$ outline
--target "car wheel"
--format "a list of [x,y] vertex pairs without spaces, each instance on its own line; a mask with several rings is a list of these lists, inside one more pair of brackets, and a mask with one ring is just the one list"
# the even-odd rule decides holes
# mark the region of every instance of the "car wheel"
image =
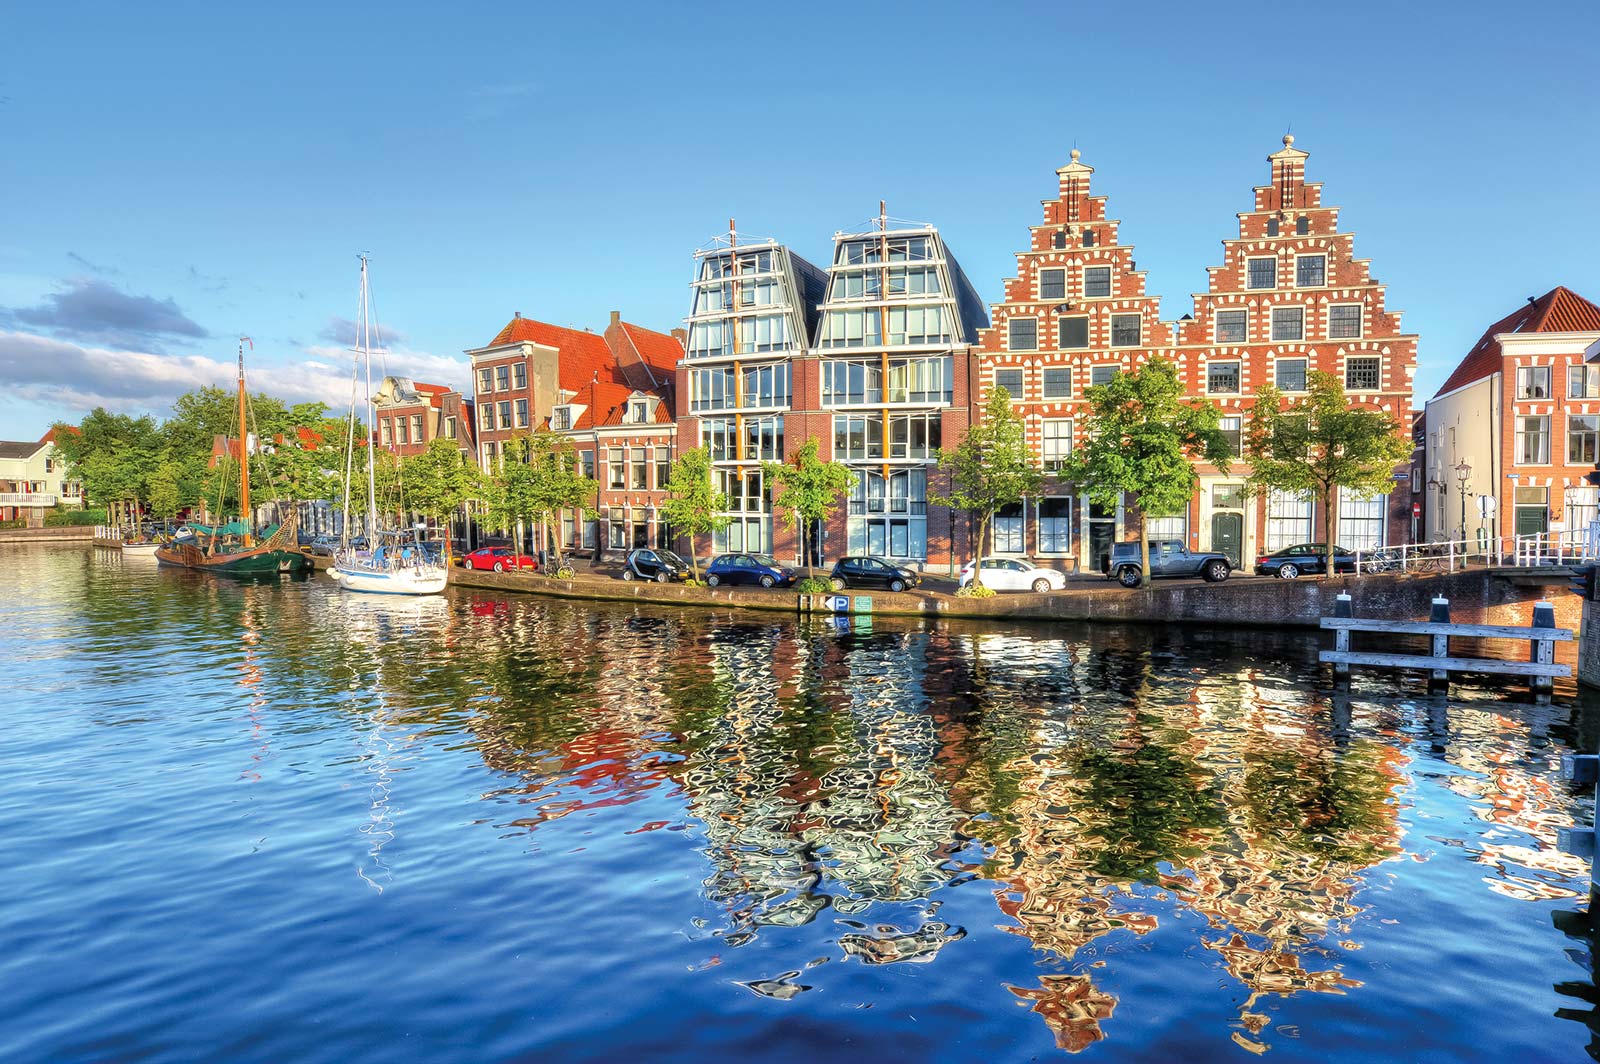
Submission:
[[1124,567],[1118,571],[1118,582],[1123,586],[1127,588],[1134,588],[1139,586],[1140,582],[1140,573],[1136,568],[1130,567]]
[[905,590],[905,582],[902,580],[896,579],[889,582],[888,589],[892,592],[899,592]]
[[775,579],[769,575],[763,575],[760,579],[760,585],[764,588],[768,588],[769,589],[775,586]]
[[1207,565],[1204,571],[1204,578],[1209,582],[1219,582],[1224,580],[1230,575],[1230,567],[1223,561],[1213,561]]
[[1296,579],[1300,574],[1300,570],[1297,565],[1290,563],[1285,563],[1280,565],[1277,571],[1279,577],[1283,579]]
[[1032,585],[1032,589],[1034,593],[1041,594],[1047,593],[1050,589],[1050,582],[1046,579],[1041,578],[1034,581]]
[[830,578],[830,585],[834,591],[842,591],[846,590],[846,583],[843,579],[836,577]]
[[502,573],[504,570],[504,566],[502,562],[496,561],[493,565],[493,571],[497,573]]
[[710,587],[718,587],[721,581],[720,577],[716,574],[708,574],[706,578],[706,584]]
[[625,581],[633,581],[635,578],[635,572],[630,568],[625,568],[622,577]]
[[656,582],[664,584],[668,582],[669,578],[669,573],[665,570],[659,570],[655,578]]

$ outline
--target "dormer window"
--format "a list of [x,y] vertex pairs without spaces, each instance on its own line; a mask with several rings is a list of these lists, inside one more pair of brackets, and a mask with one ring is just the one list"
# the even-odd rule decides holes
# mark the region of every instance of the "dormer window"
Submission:
[[632,423],[645,423],[648,419],[648,404],[646,400],[632,400],[629,404],[628,420]]
[[553,409],[551,418],[552,428],[556,431],[567,431],[571,429],[572,419],[571,407],[560,406]]

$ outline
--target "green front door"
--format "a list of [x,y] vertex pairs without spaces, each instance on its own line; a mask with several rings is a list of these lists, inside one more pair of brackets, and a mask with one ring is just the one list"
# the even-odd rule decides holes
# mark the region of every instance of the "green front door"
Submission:
[[1243,514],[1221,512],[1213,514],[1211,530],[1211,550],[1225,554],[1234,568],[1238,569],[1241,564],[1241,558],[1243,527]]
[[1544,505],[1535,506],[1519,505],[1515,507],[1515,535],[1544,534],[1548,529],[1548,507]]

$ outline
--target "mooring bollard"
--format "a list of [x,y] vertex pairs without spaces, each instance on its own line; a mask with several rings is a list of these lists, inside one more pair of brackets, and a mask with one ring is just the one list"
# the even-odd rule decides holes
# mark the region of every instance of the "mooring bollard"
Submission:
[[[1430,623],[1449,624],[1451,620],[1449,600],[1442,597],[1434,597],[1431,602]],[[1446,694],[1448,690],[1448,671],[1442,667],[1431,670],[1429,684],[1430,693]],[[1439,659],[1448,658],[1448,634],[1435,634],[1432,638],[1432,656]]]
[[[1555,619],[1553,605],[1550,601],[1536,601],[1533,608],[1532,627],[1536,629],[1551,629],[1555,627]],[[1554,661],[1553,641],[1549,639],[1530,639],[1529,661],[1548,665]],[[1546,675],[1536,675],[1531,678],[1531,688],[1534,695],[1540,700],[1549,698],[1553,691],[1553,677]]]
[[[1336,597],[1334,612],[1334,617],[1353,618],[1353,602],[1350,594],[1341,592]],[[1334,682],[1336,686],[1348,686],[1350,681],[1351,667],[1349,661],[1335,661],[1333,665]],[[1351,647],[1351,633],[1349,628],[1340,628],[1335,631],[1335,649],[1339,652],[1348,652]]]

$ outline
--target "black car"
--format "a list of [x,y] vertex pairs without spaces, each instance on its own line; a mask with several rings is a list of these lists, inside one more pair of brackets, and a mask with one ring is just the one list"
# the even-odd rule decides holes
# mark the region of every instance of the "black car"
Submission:
[[[1260,575],[1275,575],[1285,579],[1292,579],[1304,575],[1320,575],[1326,572],[1327,544],[1305,543],[1290,546],[1256,558],[1255,572]],[[1334,552],[1334,573],[1354,573],[1356,568],[1354,552],[1335,545]]]
[[665,583],[675,580],[687,580],[692,575],[690,565],[670,550],[641,548],[630,551],[624,559],[622,575],[623,580],[644,580]]
[[777,586],[787,587],[794,583],[798,575],[793,569],[783,565],[769,555],[759,554],[734,553],[717,556],[707,569],[706,582],[708,586],[747,584],[770,588]]
[[879,588],[897,592],[918,586],[920,578],[914,570],[898,565],[888,559],[872,556],[850,556],[839,559],[830,573],[830,581],[834,590],[844,590],[848,588]]

